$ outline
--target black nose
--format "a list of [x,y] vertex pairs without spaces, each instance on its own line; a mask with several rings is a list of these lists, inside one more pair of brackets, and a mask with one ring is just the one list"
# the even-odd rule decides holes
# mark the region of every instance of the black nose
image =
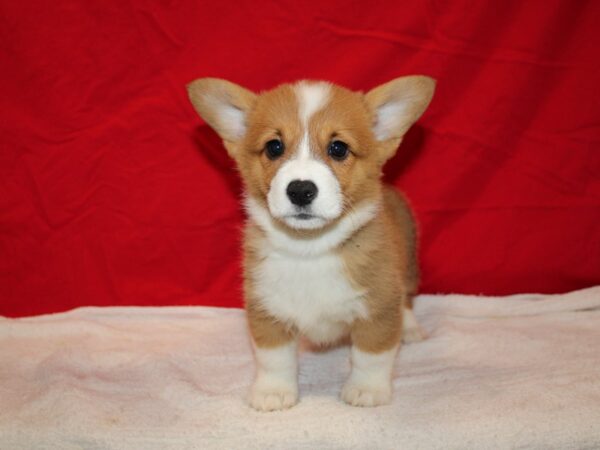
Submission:
[[311,203],[316,197],[318,192],[318,188],[312,181],[304,180],[294,180],[289,183],[286,191],[287,195],[292,203],[298,206],[305,206]]

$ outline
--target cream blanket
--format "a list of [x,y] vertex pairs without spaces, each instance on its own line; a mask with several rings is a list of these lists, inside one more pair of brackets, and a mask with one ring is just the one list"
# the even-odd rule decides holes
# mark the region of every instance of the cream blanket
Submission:
[[0,318],[0,448],[5,449],[281,449],[369,449],[600,448],[600,286],[563,295],[522,295],[498,298],[451,295],[438,296],[422,295],[416,302],[416,314],[430,336],[425,342],[403,346],[395,367],[393,404],[367,409],[347,406],[339,400],[339,391],[349,371],[348,347],[317,354],[305,348],[300,355],[300,404],[287,411],[271,413],[254,412],[243,402],[254,368],[242,310],[199,307],[165,308],[82,308],[65,313],[16,320]]

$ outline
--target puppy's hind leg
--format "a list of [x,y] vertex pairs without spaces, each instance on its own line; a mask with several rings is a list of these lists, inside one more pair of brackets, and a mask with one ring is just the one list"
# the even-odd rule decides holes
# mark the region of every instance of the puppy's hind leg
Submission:
[[403,307],[402,322],[403,322],[402,333],[402,342],[407,344],[412,343],[419,342],[425,339],[427,336],[418,323],[413,311],[412,308]]

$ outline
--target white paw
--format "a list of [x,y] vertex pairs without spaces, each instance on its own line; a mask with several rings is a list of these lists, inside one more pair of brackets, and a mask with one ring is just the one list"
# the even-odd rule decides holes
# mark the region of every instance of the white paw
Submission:
[[379,385],[373,385],[357,383],[349,380],[342,389],[341,398],[347,403],[354,406],[358,406],[369,407],[387,404],[391,401],[392,393],[391,386]]
[[422,341],[426,338],[426,335],[418,325],[414,327],[407,327],[403,328],[402,337],[402,342],[406,344],[414,343]]
[[254,386],[250,392],[249,401],[250,405],[255,409],[259,411],[275,411],[289,408],[295,405],[298,400],[298,394],[297,389],[292,387],[286,388],[267,388]]

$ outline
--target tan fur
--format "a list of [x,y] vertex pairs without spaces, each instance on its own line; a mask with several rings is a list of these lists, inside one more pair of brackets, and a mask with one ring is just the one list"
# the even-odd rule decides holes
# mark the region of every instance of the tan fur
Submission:
[[390,188],[385,188],[383,195],[383,208],[378,216],[357,232],[344,244],[340,250],[350,277],[357,286],[369,292],[366,298],[370,313],[368,320],[358,320],[353,324],[351,332],[352,342],[362,350],[376,353],[390,349],[399,343],[402,330],[402,311],[415,293],[418,285],[418,263],[416,257],[415,227],[409,207],[399,194]]
[[[360,350],[376,353],[392,348],[399,343],[402,330],[402,306],[409,306],[418,286],[418,272],[415,225],[409,208],[402,196],[390,188],[383,187],[380,181],[382,166],[393,154],[407,129],[425,110],[433,94],[434,82],[426,77],[404,77],[378,87],[365,95],[332,85],[330,97],[326,105],[310,118],[309,129],[311,148],[334,172],[342,188],[346,213],[367,201],[378,201],[381,206],[377,215],[336,250],[343,259],[349,280],[356,288],[367,291],[365,299],[369,313],[368,319],[356,320],[350,327],[352,341]],[[190,97],[198,112],[223,138],[228,151],[237,162],[247,193],[264,205],[271,181],[281,164],[293,155],[302,137],[302,129],[298,115],[298,104],[292,85],[286,84],[257,96],[244,89],[221,80],[197,80],[189,86]],[[266,235],[256,224],[250,222],[246,225],[244,237],[244,291],[251,334],[258,347],[276,347],[294,338],[298,331],[292,326],[282,323],[265,311],[255,293],[253,270],[262,258],[261,253]],[[392,99],[407,92],[415,97],[404,118],[386,141],[376,140],[372,127],[376,121],[376,110]],[[247,133],[240,140],[228,134],[214,114],[211,96],[219,96],[247,113]],[[335,138],[348,143],[352,153],[345,161],[335,161],[327,156],[327,146]],[[265,143],[274,138],[282,139],[286,147],[285,156],[273,161],[267,158],[264,151]],[[293,230],[280,222],[280,229],[291,235],[309,239],[324,230]]]

